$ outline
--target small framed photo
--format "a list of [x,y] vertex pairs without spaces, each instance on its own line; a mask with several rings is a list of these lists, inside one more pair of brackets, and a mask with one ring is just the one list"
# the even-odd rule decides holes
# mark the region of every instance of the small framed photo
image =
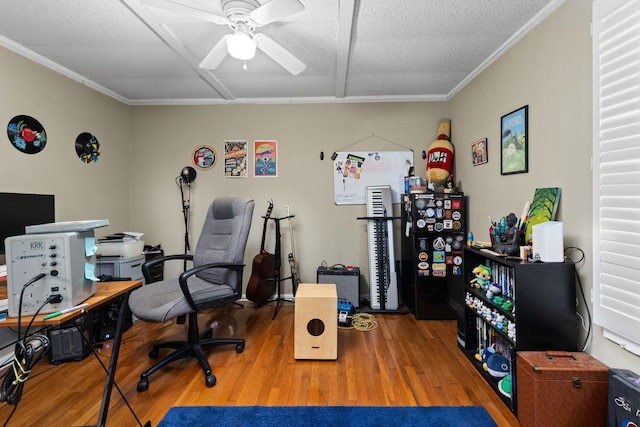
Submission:
[[501,117],[501,175],[524,173],[528,172],[528,104],[512,112]]
[[487,138],[485,138],[474,142],[471,144],[472,154],[472,162],[473,166],[484,164],[488,162]]

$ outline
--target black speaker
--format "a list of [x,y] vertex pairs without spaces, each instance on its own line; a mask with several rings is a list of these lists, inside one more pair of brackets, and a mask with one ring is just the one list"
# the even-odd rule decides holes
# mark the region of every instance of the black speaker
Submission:
[[93,345],[94,323],[92,314],[89,312],[61,325],[51,326],[47,328],[47,333],[50,344],[50,350],[49,355],[51,363],[56,364],[68,361],[75,361],[84,359],[91,351],[91,346]]

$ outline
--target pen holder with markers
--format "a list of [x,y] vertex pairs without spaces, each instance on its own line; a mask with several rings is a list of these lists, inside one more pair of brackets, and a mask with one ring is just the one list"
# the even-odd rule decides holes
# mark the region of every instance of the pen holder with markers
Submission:
[[490,242],[492,247],[496,244],[498,237],[499,230],[498,227],[492,225],[492,226],[489,227],[489,234]]

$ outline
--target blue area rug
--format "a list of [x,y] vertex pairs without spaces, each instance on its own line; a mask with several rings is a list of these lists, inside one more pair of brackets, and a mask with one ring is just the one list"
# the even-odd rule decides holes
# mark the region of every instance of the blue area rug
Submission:
[[483,407],[474,406],[388,407],[355,406],[207,406],[205,407],[172,407],[157,426],[159,427],[202,427],[216,425],[227,427],[238,426],[266,427],[270,426],[287,427],[298,426],[319,427],[372,427],[383,426],[387,427],[400,426],[445,427],[498,427]]

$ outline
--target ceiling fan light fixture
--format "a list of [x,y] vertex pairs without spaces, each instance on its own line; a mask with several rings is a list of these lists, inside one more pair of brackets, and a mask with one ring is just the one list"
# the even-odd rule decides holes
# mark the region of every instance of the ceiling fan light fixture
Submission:
[[255,55],[256,45],[251,38],[249,34],[242,32],[237,32],[227,39],[227,45],[228,51],[230,55],[237,59],[244,60],[252,59]]

